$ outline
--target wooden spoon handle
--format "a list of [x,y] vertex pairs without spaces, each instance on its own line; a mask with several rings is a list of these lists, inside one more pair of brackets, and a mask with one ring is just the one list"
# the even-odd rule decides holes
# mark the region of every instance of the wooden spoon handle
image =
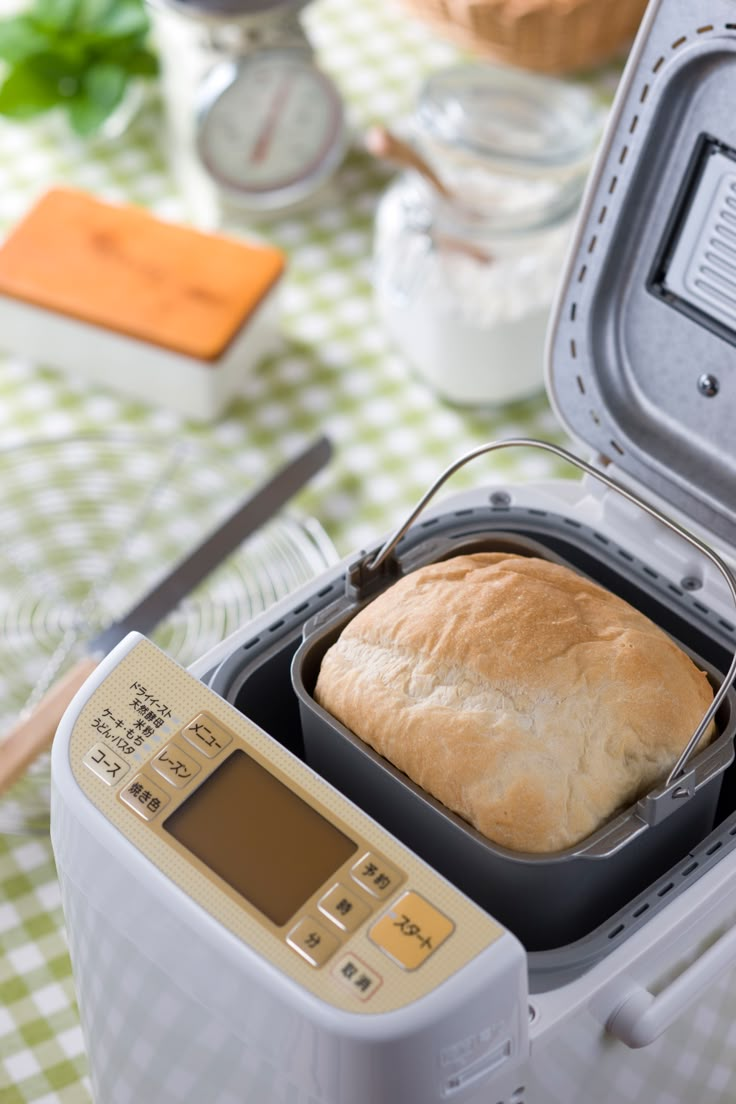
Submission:
[[33,761],[51,746],[56,730],[66,708],[78,690],[98,665],[98,660],[92,657],[85,657],[52,685],[29,715],[19,719],[0,743],[0,794],[4,793],[22,776]]
[[385,127],[377,125],[370,128],[366,135],[365,141],[366,147],[373,156],[419,172],[444,199],[452,201],[454,196],[429,164],[410,143],[406,142]]

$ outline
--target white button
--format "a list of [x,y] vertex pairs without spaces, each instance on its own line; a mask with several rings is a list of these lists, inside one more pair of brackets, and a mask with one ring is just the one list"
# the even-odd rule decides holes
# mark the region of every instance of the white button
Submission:
[[130,765],[102,743],[98,743],[88,750],[82,761],[101,781],[110,786],[115,785],[125,777],[130,769]]

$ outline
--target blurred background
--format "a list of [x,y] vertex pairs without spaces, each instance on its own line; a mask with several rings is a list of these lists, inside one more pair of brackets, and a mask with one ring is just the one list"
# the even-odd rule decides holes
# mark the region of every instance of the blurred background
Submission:
[[[404,516],[439,473],[461,454],[488,439],[521,435],[566,441],[543,389],[545,332],[585,182],[622,66],[645,7],[640,0],[302,0],[1,0],[0,5],[0,236],[0,630],[0,737],[82,653],[86,639],[123,611],[269,472],[318,433],[327,433],[335,448],[332,462],[276,521],[229,559],[159,627],[157,642],[186,665],[261,608],[353,550],[373,545]],[[267,246],[283,255],[284,274],[273,297],[269,341],[223,388],[224,364],[210,364],[214,403],[206,416],[191,416],[180,387],[132,385],[127,373],[111,369],[122,349],[114,318],[105,331],[111,358],[90,349],[87,333],[94,295],[81,298],[65,345],[34,356],[7,322],[19,300],[43,320],[57,310],[44,296],[43,277],[19,285],[7,251],[42,196],[59,185],[116,208],[127,205],[187,231]],[[3,1104],[89,1104],[89,1090],[48,831],[48,756],[0,800],[0,1099]],[[550,456],[513,451],[465,470],[448,489],[494,478],[508,482],[572,474]],[[52,234],[44,264],[65,267],[71,256],[54,256]]]

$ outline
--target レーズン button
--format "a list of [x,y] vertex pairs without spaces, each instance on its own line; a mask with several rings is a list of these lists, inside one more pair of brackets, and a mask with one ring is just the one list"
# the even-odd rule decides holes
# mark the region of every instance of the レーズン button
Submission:
[[150,763],[151,767],[166,780],[169,784],[178,789],[185,787],[190,780],[200,771],[200,766],[192,757],[184,752],[175,743],[170,743],[163,748]]

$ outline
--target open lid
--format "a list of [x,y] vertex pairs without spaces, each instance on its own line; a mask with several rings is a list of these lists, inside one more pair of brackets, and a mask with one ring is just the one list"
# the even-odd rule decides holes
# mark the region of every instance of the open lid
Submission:
[[727,0],[652,0],[622,79],[599,156],[589,182],[548,338],[548,391],[565,428],[634,479],[720,539],[736,546],[736,251],[736,1]]

